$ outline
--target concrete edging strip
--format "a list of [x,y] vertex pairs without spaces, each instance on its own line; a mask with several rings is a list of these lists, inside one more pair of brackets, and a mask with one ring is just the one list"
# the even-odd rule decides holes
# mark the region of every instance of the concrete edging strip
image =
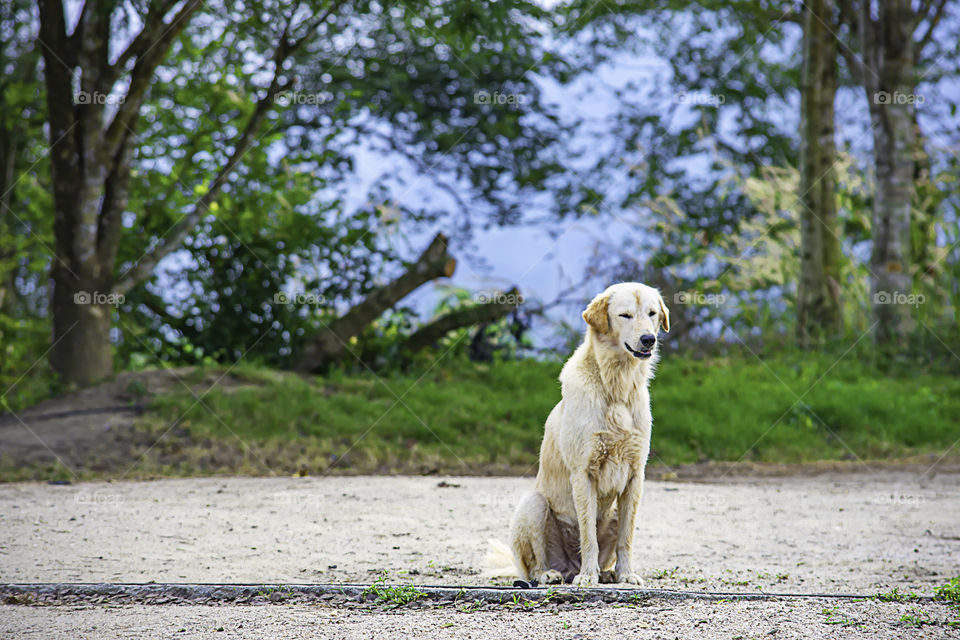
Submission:
[[[91,602],[96,603],[132,603],[149,604],[214,603],[258,604],[302,602],[322,602],[331,600],[376,601],[377,597],[369,585],[347,584],[222,584],[164,583],[0,583],[0,602],[14,604]],[[519,601],[635,603],[651,600],[714,600],[825,599],[870,599],[874,594],[773,593],[751,592],[745,593],[633,588],[579,588],[567,586],[544,588],[485,587],[375,584],[374,589],[389,591],[393,588],[404,589],[407,599],[443,603],[462,603],[507,604]],[[918,596],[916,600],[932,600],[932,596]]]

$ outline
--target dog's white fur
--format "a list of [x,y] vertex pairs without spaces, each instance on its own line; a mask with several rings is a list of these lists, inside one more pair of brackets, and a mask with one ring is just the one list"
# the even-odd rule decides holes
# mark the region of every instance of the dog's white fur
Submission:
[[582,314],[587,326],[585,339],[561,370],[562,398],[547,418],[535,490],[523,498],[512,519],[510,549],[492,540],[488,564],[512,563],[521,578],[546,583],[569,581],[579,585],[613,582],[642,584],[631,563],[635,521],[643,486],[645,465],[649,452],[652,421],[648,388],[658,358],[657,341],[646,356],[642,351],[641,336],[657,336],[659,329],[669,331],[669,313],[658,290],[639,283],[619,283],[597,295]]

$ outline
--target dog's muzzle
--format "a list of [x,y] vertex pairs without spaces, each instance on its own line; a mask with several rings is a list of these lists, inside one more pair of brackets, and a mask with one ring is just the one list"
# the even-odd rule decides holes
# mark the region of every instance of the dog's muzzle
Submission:
[[[636,350],[632,348],[629,344],[625,342],[624,345],[629,352],[636,358],[642,359],[646,359],[651,357],[653,348],[653,345],[647,346],[642,345],[640,350]],[[655,345],[655,341],[653,344]]]

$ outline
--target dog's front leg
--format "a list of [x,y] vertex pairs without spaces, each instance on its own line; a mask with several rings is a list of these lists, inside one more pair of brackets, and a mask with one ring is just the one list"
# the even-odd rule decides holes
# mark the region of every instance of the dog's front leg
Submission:
[[628,483],[618,498],[618,524],[617,559],[615,567],[616,578],[618,583],[643,584],[642,578],[632,570],[632,545],[635,528],[635,520],[642,494],[643,486],[643,470],[639,474],[635,475]]
[[577,515],[579,532],[581,561],[580,572],[573,580],[573,584],[583,586],[594,585],[598,582],[599,570],[599,552],[597,540],[597,498],[595,489],[586,471],[574,475],[571,479],[572,494]]

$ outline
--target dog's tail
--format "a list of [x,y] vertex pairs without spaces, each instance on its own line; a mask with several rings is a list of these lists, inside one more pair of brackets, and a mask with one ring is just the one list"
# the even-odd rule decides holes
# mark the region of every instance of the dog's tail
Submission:
[[485,558],[483,576],[487,578],[513,579],[521,577],[521,573],[516,559],[511,548],[500,540],[490,539],[488,542],[488,550]]

